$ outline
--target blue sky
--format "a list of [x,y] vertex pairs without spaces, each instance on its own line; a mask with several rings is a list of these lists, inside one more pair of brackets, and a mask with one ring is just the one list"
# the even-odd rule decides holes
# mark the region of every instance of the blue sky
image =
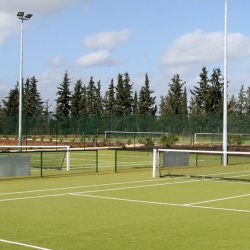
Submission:
[[[0,51],[2,68],[0,66],[0,98],[5,97],[18,79],[19,75],[20,31],[20,22],[15,15],[19,10],[34,14],[33,19],[24,23],[24,77],[36,76],[39,80],[38,89],[42,95],[43,99],[53,103],[56,97],[57,86],[61,83],[65,71],[67,70],[72,78],[72,89],[76,80],[81,78],[86,85],[89,79],[93,75],[96,81],[101,80],[104,92],[112,78],[116,78],[117,74],[128,72],[134,85],[134,89],[139,90],[143,84],[145,73],[148,73],[152,88],[159,99],[161,95],[167,93],[169,81],[174,74],[179,73],[183,81],[187,82],[186,86],[190,90],[195,84],[202,67],[206,65],[210,71],[215,67],[223,67],[224,0],[125,0],[27,0],[0,0]],[[250,1],[242,0],[228,0],[229,10],[229,20],[228,24],[229,34],[229,94],[236,94],[243,83],[247,88],[250,81],[250,40],[249,17]]]

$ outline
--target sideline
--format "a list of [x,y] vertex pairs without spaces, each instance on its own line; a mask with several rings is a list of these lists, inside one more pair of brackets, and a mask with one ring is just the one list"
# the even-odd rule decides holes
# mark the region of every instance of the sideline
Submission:
[[11,241],[6,240],[2,239],[0,239],[0,242],[11,244],[16,245],[23,246],[29,248],[37,249],[42,250],[53,250],[51,249],[50,249],[42,247],[31,245],[23,243]]
[[[79,192],[74,192],[77,194],[83,194],[92,193],[109,191],[124,190],[133,189],[150,187],[163,186],[179,184],[191,183],[196,182],[200,182],[203,180],[191,180],[189,181],[173,182],[154,184],[147,185],[133,186],[117,188],[99,189],[95,190],[91,190]],[[70,194],[72,193],[66,192],[68,193],[56,194],[46,195],[32,196],[20,197],[12,198],[0,199],[0,202],[11,201],[22,200],[26,200],[40,198],[54,197],[65,196]]]
[[0,196],[6,195],[19,194],[32,193],[39,192],[54,191],[71,189],[84,188],[100,187],[104,186],[115,185],[132,184],[135,183],[154,182],[170,180],[187,179],[190,177],[176,177],[178,178],[158,179],[149,179],[138,181],[119,182],[99,184],[90,185],[86,185],[74,186],[58,188],[42,189],[34,190],[22,191],[12,192],[0,193]]

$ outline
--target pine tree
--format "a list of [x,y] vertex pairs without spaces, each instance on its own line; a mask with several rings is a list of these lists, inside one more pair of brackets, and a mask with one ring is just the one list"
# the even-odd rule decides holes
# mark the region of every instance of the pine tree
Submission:
[[23,102],[24,112],[27,117],[37,117],[41,115],[44,109],[43,104],[40,93],[39,93],[37,89],[37,85],[38,81],[34,75],[31,79],[28,78],[25,83],[24,88]]
[[181,105],[182,103],[181,109],[182,109],[181,113],[185,116],[189,115],[188,114],[187,101],[187,91],[185,86],[182,96],[182,101]]
[[8,95],[8,96],[3,99],[3,110],[4,114],[11,116],[16,116],[18,115],[19,107],[19,95],[18,82],[14,88],[15,89],[11,89]]
[[133,108],[133,114],[136,115],[139,113],[138,106],[138,100],[137,91],[135,91],[134,96],[132,110]]
[[168,95],[164,97],[162,95],[161,100],[161,112],[160,110],[161,115],[165,116],[174,115],[178,115],[182,114],[183,110],[183,103],[182,105],[183,99],[183,88],[184,84],[180,78],[179,74],[176,74],[171,80],[169,87]]
[[205,66],[204,68],[203,66],[202,71],[199,76],[200,78],[201,79],[197,82],[199,86],[195,86],[194,88],[195,89],[190,91],[192,95],[192,100],[190,104],[191,110],[192,113],[199,114],[207,114],[209,111],[210,104],[209,95],[210,86],[209,83],[208,72]]
[[161,117],[165,117],[167,116],[169,112],[168,113],[168,108],[166,104],[166,96],[163,96],[163,94],[160,98],[160,115]]
[[248,114],[249,116],[250,112],[250,88],[249,86],[247,90],[246,90],[245,105],[245,110],[246,114]]
[[79,118],[81,111],[81,104],[83,92],[82,82],[81,80],[77,80],[76,85],[75,83],[74,91],[72,95],[71,104],[71,116],[74,118]]
[[51,104],[49,104],[49,99],[45,101],[43,105],[43,110],[42,115],[43,113],[44,118],[46,118],[46,120],[49,120],[50,116],[54,113],[48,109],[53,105]]
[[115,110],[115,93],[114,80],[112,79],[107,91],[106,90],[105,99],[105,114],[109,116],[112,116]]
[[238,95],[237,104],[237,114],[239,115],[243,115],[245,113],[246,99],[244,87],[242,84]]
[[30,101],[31,100],[30,87],[30,80],[31,79],[27,78],[23,86],[23,112],[26,116],[30,116],[32,115],[31,106],[32,105]]
[[195,97],[193,96],[191,96],[189,104],[189,113],[192,114],[198,114],[198,113]]
[[123,79],[124,85],[124,105],[123,103],[124,109],[124,114],[127,115],[131,114],[132,112],[133,99],[132,94],[133,93],[132,88],[133,85],[130,82],[130,77],[128,73],[125,73],[124,76],[124,81]]
[[210,113],[222,113],[223,111],[223,76],[222,76],[220,68],[216,68],[218,69],[214,69],[210,80],[211,86],[209,92],[209,98],[210,102],[209,109]]
[[237,100],[233,94],[229,99],[228,104],[228,114],[230,114],[235,115],[237,112]]
[[98,81],[97,86],[95,92],[95,101],[94,105],[95,109],[95,115],[97,116],[101,116],[103,113],[103,99],[101,95],[101,83],[102,82]]
[[153,92],[154,91],[150,90],[148,75],[146,73],[145,79],[145,83],[143,87],[141,88],[139,96],[138,107],[139,114],[146,115],[155,115],[156,111],[155,102],[156,97],[153,97],[151,96]]
[[69,88],[70,86],[70,79],[68,73],[66,72],[64,76],[63,82],[59,85],[57,93],[58,98],[56,100],[56,113],[58,117],[69,117],[70,113],[70,109],[71,107],[70,103],[71,99],[71,93]]
[[88,115],[93,116],[95,116],[96,112],[95,106],[97,105],[95,103],[96,99],[95,101],[96,95],[96,88],[95,83],[93,79],[93,77],[91,77],[86,90],[87,100],[87,105]]
[[0,115],[3,115],[4,113],[4,112],[1,102],[0,104]]
[[88,115],[87,102],[87,89],[85,85],[84,85],[82,89],[82,94],[80,104],[80,114],[81,116],[85,116]]
[[124,87],[123,78],[122,74],[119,74],[118,77],[117,86],[115,88],[116,92],[115,109],[115,114],[119,116],[120,115],[124,115],[125,112],[124,107],[125,91]]

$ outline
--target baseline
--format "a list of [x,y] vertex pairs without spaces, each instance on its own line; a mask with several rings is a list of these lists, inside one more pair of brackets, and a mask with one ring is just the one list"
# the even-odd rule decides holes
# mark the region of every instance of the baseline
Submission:
[[92,195],[76,193],[70,193],[70,195],[75,196],[80,196],[84,197],[95,198],[111,200],[123,201],[130,202],[148,204],[163,205],[167,206],[186,207],[199,208],[204,209],[217,210],[226,211],[237,212],[250,213],[250,210],[233,209],[229,208],[208,207],[204,206],[192,205],[187,206],[186,204],[181,204],[162,202],[158,202],[141,200],[129,199],[113,197],[101,196],[96,195]]

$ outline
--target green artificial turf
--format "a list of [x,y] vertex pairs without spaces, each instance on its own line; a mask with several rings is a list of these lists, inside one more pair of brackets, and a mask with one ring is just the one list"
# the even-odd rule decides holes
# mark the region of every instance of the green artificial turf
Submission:
[[[195,250],[206,249],[233,249],[248,250],[250,245],[249,235],[250,231],[249,223],[250,217],[250,189],[249,183],[206,180],[200,180],[189,178],[181,178],[151,179],[151,170],[93,175],[82,175],[63,177],[36,179],[0,180],[0,239],[24,243],[55,250],[96,249],[100,250],[135,249],[149,250],[154,249],[158,250],[175,249]],[[0,242],[0,249],[28,249],[28,248]],[[183,204],[211,201],[194,207]]]

